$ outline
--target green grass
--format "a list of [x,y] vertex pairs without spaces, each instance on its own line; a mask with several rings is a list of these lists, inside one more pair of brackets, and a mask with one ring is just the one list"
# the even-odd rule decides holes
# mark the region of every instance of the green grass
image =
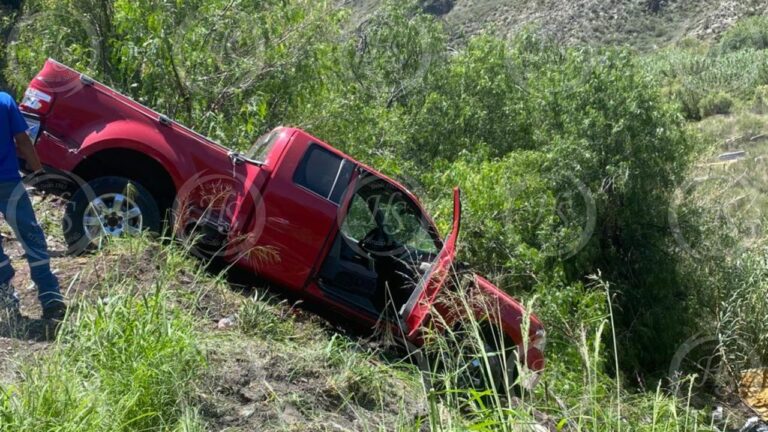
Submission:
[[291,316],[284,313],[285,308],[281,308],[274,304],[275,298],[265,293],[256,293],[253,297],[243,302],[237,317],[237,321],[243,333],[260,337],[276,341],[284,341],[296,336],[297,329]]
[[61,328],[56,342],[49,352],[23,368],[21,381],[16,385],[3,388],[0,397],[0,430],[15,431],[59,430],[64,431],[196,430],[196,416],[189,397],[195,381],[204,368],[205,362],[191,318],[187,313],[171,306],[168,300],[166,281],[157,279],[152,286],[138,286],[135,280],[118,269],[105,276],[102,289],[106,296],[96,301],[77,301],[77,305]]

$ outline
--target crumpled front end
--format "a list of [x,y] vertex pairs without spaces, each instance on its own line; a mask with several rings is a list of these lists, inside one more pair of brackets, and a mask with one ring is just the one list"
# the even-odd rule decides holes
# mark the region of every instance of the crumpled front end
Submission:
[[486,319],[499,326],[504,333],[515,345],[518,349],[506,361],[511,364],[519,364],[520,381],[523,387],[530,389],[536,385],[545,366],[544,352],[546,345],[546,332],[542,323],[534,314],[527,312],[520,303],[482,276],[473,275],[473,285],[471,289],[472,307],[478,320]]

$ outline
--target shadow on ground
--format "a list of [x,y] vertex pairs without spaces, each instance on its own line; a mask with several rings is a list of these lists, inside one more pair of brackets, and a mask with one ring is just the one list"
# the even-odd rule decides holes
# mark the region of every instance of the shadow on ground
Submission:
[[14,339],[31,342],[52,342],[56,337],[60,324],[58,321],[47,320],[25,317],[10,319],[3,317],[0,321],[0,338]]

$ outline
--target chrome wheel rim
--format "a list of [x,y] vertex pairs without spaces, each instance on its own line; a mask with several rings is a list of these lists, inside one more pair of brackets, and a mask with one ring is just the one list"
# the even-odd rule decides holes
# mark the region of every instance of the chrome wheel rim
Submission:
[[134,200],[125,195],[117,193],[102,194],[90,202],[84,213],[82,222],[87,236],[91,241],[104,237],[119,237],[124,235],[137,235],[141,232],[143,224],[143,215],[141,210]]

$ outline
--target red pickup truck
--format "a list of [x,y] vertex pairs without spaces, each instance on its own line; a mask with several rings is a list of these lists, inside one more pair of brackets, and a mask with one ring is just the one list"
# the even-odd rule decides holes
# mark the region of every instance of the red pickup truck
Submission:
[[[458,189],[454,191],[454,216],[452,232],[443,240],[434,224],[415,196],[400,184],[298,128],[280,127],[258,139],[250,152],[239,153],[219,145],[106,86],[50,59],[28,88],[21,106],[32,127],[32,134],[43,163],[57,173],[64,173],[80,186],[68,204],[64,227],[66,239],[74,250],[83,249],[107,236],[129,235],[145,230],[159,232],[165,219],[180,237],[202,232],[202,248],[286,290],[322,306],[354,323],[372,327],[383,318],[412,345],[423,345],[423,330],[428,326],[453,325],[470,310],[488,330],[502,328],[504,344],[512,350],[499,350],[499,338],[489,337],[487,351],[496,357],[507,356],[494,366],[502,373],[516,372],[514,364],[523,364],[535,377],[544,365],[545,332],[538,318],[527,314],[519,303],[479,275],[470,274],[459,284],[453,274],[461,209]],[[463,289],[469,293],[471,308],[463,307],[448,294]]]

